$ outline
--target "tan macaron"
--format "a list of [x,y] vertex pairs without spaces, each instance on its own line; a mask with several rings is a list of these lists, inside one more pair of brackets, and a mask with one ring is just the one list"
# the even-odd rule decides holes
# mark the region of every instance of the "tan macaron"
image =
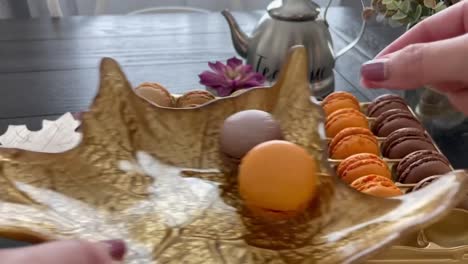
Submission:
[[135,93],[142,98],[146,99],[146,100],[159,106],[166,107],[175,107],[175,101],[174,97],[170,94],[168,90],[161,85],[157,83],[144,82],[134,89]]
[[204,90],[194,90],[183,94],[182,96],[177,99],[176,106],[179,108],[188,108],[200,106],[213,100],[215,100],[215,96],[209,92]]

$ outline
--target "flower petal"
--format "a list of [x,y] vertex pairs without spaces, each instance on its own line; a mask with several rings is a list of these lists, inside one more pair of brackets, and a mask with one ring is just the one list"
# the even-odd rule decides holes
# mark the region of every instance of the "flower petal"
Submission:
[[208,62],[209,67],[214,71],[217,73],[222,74],[227,70],[227,67],[222,63],[218,61],[214,62],[216,63]]
[[214,88],[221,86],[225,86],[229,84],[223,75],[220,75],[213,72],[208,71],[204,71],[203,73],[199,75],[200,81],[201,84]]
[[245,76],[242,80],[242,85],[246,88],[254,87],[263,85],[265,81],[265,77],[262,75],[258,73],[249,73],[249,74]]
[[238,66],[238,71],[241,75],[245,75],[253,71],[251,70],[253,69],[251,65],[244,65],[239,67]]
[[227,60],[227,66],[230,67],[234,70],[239,66],[243,65],[242,64],[242,60],[239,59],[235,57],[233,57]]
[[217,92],[219,96],[223,97],[225,96],[229,96],[234,90],[234,88],[230,87],[220,87],[216,89]]

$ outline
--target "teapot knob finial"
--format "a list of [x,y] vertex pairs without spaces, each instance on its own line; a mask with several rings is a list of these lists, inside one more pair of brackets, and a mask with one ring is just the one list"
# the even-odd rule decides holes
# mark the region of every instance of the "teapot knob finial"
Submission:
[[267,11],[271,17],[281,20],[294,21],[302,21],[315,20],[319,16],[320,12],[320,6],[314,2],[310,0],[275,0],[267,7]]

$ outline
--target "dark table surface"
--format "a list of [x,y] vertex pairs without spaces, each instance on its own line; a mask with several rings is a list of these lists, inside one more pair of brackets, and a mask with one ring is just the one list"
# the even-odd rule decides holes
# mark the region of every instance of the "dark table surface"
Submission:
[[[166,86],[174,93],[181,93],[187,90],[201,88],[197,75],[207,69],[207,61],[224,60],[235,55],[228,27],[221,15],[217,13],[211,14],[172,14],[162,15],[128,16],[71,17],[56,19],[24,19],[0,21],[0,125],[0,134],[11,124],[26,124],[31,130],[40,129],[42,119],[54,119],[66,112],[76,112],[86,110],[97,90],[98,80],[98,63],[102,57],[113,57],[119,62],[133,86],[145,81],[156,81]],[[402,29],[394,29],[371,21],[364,37],[356,47],[338,60],[336,66],[336,90],[352,91],[361,101],[369,101],[381,94],[391,92],[385,89],[371,90],[359,87],[359,70],[362,63],[370,59],[402,33]],[[426,124],[429,131],[456,168],[468,167],[468,126],[466,122],[449,130],[439,128],[430,123]],[[345,46],[358,34],[361,21],[359,8],[345,7],[332,7],[329,13],[329,21],[336,51]],[[248,32],[251,31],[263,13],[259,12],[234,13],[242,28]]]

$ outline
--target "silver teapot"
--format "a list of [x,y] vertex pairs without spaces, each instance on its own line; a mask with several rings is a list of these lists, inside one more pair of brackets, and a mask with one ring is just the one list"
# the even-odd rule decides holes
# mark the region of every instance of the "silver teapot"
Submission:
[[309,57],[310,82],[312,91],[315,96],[321,97],[326,95],[334,90],[334,72],[335,60],[353,47],[363,35],[366,25],[364,20],[358,37],[335,55],[331,36],[326,18],[326,14],[332,0],[329,0],[324,16],[320,18],[320,6],[310,0],[274,0],[267,8],[267,12],[261,19],[250,37],[242,31],[232,14],[228,10],[221,11],[230,27],[235,49],[239,55],[247,59],[247,63],[253,66],[256,71],[262,73],[270,82],[275,80],[290,48],[295,45],[303,45],[307,48]]

